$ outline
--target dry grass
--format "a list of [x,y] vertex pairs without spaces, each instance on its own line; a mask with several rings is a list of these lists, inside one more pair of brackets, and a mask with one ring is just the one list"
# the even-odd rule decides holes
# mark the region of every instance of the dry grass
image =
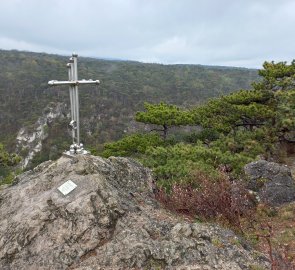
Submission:
[[271,208],[265,205],[259,205],[251,220],[242,220],[242,226],[246,237],[251,240],[254,246],[260,251],[267,254],[271,257],[270,253],[272,253],[273,259],[273,269],[277,270],[286,269],[290,270],[295,269],[295,203],[294,203],[275,208]]

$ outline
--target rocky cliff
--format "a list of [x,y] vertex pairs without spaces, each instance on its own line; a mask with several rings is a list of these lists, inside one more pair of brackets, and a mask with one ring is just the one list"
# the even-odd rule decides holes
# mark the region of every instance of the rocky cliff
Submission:
[[[231,270],[246,269],[268,269],[269,264],[265,258],[253,250],[231,231],[223,229],[215,225],[188,222],[176,217],[162,209],[154,199],[152,178],[150,172],[135,161],[125,158],[114,158],[104,159],[92,156],[79,156],[74,158],[62,157],[54,162],[50,161],[43,163],[34,169],[19,176],[13,185],[0,190],[0,269],[82,269],[221,269]],[[69,179],[78,186],[67,195],[63,195],[58,188]]]
[[26,153],[22,160],[20,165],[23,169],[27,167],[35,155],[42,150],[42,146],[43,140],[47,138],[48,134],[47,133],[48,124],[52,122],[57,118],[66,116],[66,104],[62,103],[50,103],[43,111],[43,113],[34,124],[32,128],[22,127],[19,131],[17,135],[16,142],[16,153]]

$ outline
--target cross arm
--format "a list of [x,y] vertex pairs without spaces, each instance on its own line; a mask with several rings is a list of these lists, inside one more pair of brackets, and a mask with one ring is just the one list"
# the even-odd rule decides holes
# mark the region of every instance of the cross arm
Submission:
[[72,81],[62,81],[52,80],[48,82],[49,87],[50,86],[65,85],[77,86],[83,84],[93,84],[97,85],[101,83],[100,82],[99,80],[88,80]]

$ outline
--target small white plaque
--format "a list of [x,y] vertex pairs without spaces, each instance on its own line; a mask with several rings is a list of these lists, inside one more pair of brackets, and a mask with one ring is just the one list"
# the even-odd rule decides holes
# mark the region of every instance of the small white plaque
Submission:
[[67,195],[68,194],[76,188],[78,186],[75,183],[70,180],[67,181],[58,188],[58,189],[63,195]]

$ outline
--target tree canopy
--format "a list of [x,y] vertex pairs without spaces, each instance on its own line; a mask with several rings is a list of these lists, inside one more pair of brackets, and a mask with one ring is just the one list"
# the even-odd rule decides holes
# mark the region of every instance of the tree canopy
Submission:
[[265,91],[249,90],[242,90],[220,98],[213,99],[203,105],[197,107],[192,110],[195,123],[200,125],[205,128],[210,128],[218,130],[218,131],[227,133],[240,127],[244,127],[246,129],[252,129],[256,127],[264,125],[273,118],[275,114],[272,108],[269,107],[273,96],[271,93]]
[[262,81],[254,83],[253,84],[254,89],[259,90],[280,91],[278,90],[286,91],[290,90],[295,89],[295,59],[289,64],[286,62],[281,62],[275,63],[274,61],[270,62],[264,62],[263,69],[259,70],[259,74],[262,78]]
[[[163,103],[155,104],[145,103],[145,111],[136,113],[136,120],[140,122],[163,126],[164,138],[168,136],[167,131],[169,127],[185,125],[200,125],[203,130],[197,134],[181,138],[177,141],[171,141],[165,144],[154,141],[154,144],[147,144],[146,139],[149,135],[142,141],[137,140],[135,150],[131,150],[128,155],[138,154],[138,149],[144,149],[137,158],[153,170],[159,182],[167,186],[176,181],[183,181],[194,169],[209,174],[218,174],[221,169],[237,177],[243,173],[243,165],[260,157],[268,158],[279,151],[280,141],[288,139],[290,142],[294,131],[295,108],[294,75],[294,60],[289,66],[286,62],[277,63],[269,62],[264,63],[263,68],[259,73],[262,78],[261,82],[253,84],[253,90],[240,90],[230,94],[211,99],[206,103],[194,107],[189,110],[184,110],[174,105]],[[121,146],[119,142],[111,143],[106,146],[107,154],[116,153]],[[128,149],[128,137],[123,139],[124,148]],[[132,142],[130,146],[134,145],[134,138],[130,137]],[[117,147],[115,152],[112,147]]]
[[[158,104],[144,103],[145,111],[141,112],[137,112],[135,117],[136,121],[141,122],[147,124],[161,125],[164,128],[161,130],[163,133],[163,138],[166,139],[168,132],[168,128],[175,126],[186,125],[191,124],[192,120],[190,114],[186,111],[181,109],[175,105],[167,104],[162,102]],[[159,129],[154,129],[157,130]]]
[[0,166],[4,167],[5,166],[13,166],[17,164],[20,160],[19,156],[18,156],[15,154],[10,154],[5,150],[3,145],[1,143],[0,145]]
[[10,184],[14,178],[15,176],[15,172],[14,174],[15,169],[15,165],[17,165],[20,161],[21,160],[19,156],[15,154],[11,154],[7,152],[2,144],[0,144],[0,185],[5,184]]

